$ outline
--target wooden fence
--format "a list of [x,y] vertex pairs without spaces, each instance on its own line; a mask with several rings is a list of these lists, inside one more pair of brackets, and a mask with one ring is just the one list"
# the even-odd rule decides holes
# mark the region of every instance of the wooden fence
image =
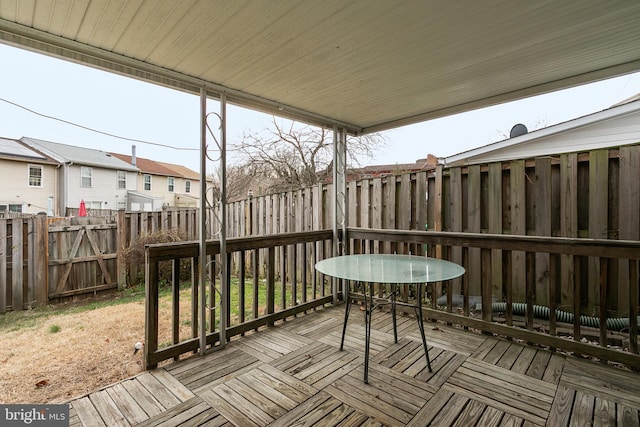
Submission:
[[[619,148],[468,166],[438,166],[426,171],[348,182],[347,201],[347,226],[376,229],[422,230],[579,238],[602,238],[640,241],[640,145]],[[513,275],[511,290],[514,302],[525,300],[527,279],[530,275],[535,283],[532,290],[535,304],[549,305],[547,289],[553,286],[559,287],[557,303],[562,306],[573,300],[573,287],[566,286],[575,274],[579,276],[581,305],[588,311],[595,312],[600,274],[608,274],[607,306],[614,314],[625,315],[619,308],[628,306],[625,300],[630,285],[627,264],[613,260],[603,263],[596,257],[581,258],[577,262],[569,255],[539,253],[532,258],[516,250],[507,259],[496,249],[492,249],[493,277],[489,277],[495,298],[499,300],[505,296],[505,278],[496,272],[511,271]],[[320,184],[314,187],[283,193],[250,198],[227,205],[228,238],[323,230],[331,227],[333,186]],[[46,303],[35,288],[47,276],[48,293],[55,295],[69,291],[77,292],[88,285],[67,282],[74,279],[70,273],[64,286],[51,281],[51,274],[44,266],[51,260],[39,250],[51,237],[40,237],[41,219],[22,219],[15,222],[0,219],[0,263],[0,311],[20,304],[22,294],[22,307]],[[111,282],[123,285],[140,280],[143,270],[140,263],[128,263],[125,257],[111,257],[116,251],[121,255],[138,237],[168,230],[177,230],[182,240],[197,240],[199,233],[198,209],[169,209],[157,212],[118,212],[115,221],[114,236],[104,239],[117,243],[117,249],[100,249],[106,268],[100,265],[97,253],[86,236],[87,252],[80,257],[95,257],[84,261],[99,264],[91,268],[104,279],[106,271]],[[461,262],[469,259],[470,293],[479,295],[481,265],[488,259],[477,247],[463,253],[461,248],[452,248],[452,260]],[[306,256],[295,245],[276,250],[276,266],[294,262],[297,268],[277,267],[275,273],[311,271],[308,265],[301,265]],[[371,247],[357,250],[390,252],[403,250],[402,243],[374,242]],[[206,224],[208,237],[216,239],[220,224],[213,210],[208,210]],[[57,260],[58,264],[47,269],[66,271],[69,262]],[[106,286],[105,280],[96,280],[91,286]],[[460,294],[460,283],[456,283],[453,290]],[[77,238],[80,230],[67,230]],[[266,266],[262,262],[258,271],[263,274]],[[510,264],[507,270],[497,267],[504,263]],[[13,271],[13,264],[24,266]]]
[[[441,231],[600,239],[640,240],[640,145],[608,149],[538,158],[450,168],[438,167],[434,177],[429,179],[429,194],[436,195],[434,203],[429,203],[428,221],[436,231]],[[502,263],[509,262],[513,278],[513,301],[525,301],[527,274],[532,275],[535,285],[531,290],[535,304],[548,305],[548,289],[558,286],[558,305],[565,306],[575,299],[573,286],[567,286],[575,275],[579,276],[581,304],[588,313],[597,311],[600,276],[607,275],[609,286],[606,303],[609,310],[620,315],[627,315],[629,285],[638,286],[629,282],[628,263],[612,260],[602,263],[599,257],[580,258],[576,264],[572,256],[539,253],[532,259],[526,257],[524,252],[514,251],[509,260],[500,256],[499,251],[490,257],[495,266],[491,271],[500,272]],[[469,251],[469,273],[471,294],[479,295],[481,283],[481,266],[485,259],[477,248]],[[497,273],[490,279],[494,294],[499,298],[505,296],[504,277]],[[453,248],[453,261],[462,261],[462,249]]]
[[21,310],[44,304],[48,301],[47,288],[41,284],[46,283],[47,262],[46,258],[47,248],[47,217],[43,215],[29,218],[0,219],[0,314],[10,310]]
[[[558,237],[640,240],[640,145],[468,166],[438,166],[429,171],[348,182],[347,201],[347,226],[377,229],[422,230]],[[587,312],[597,311],[600,274],[607,274],[610,285],[606,307],[614,313],[624,315],[629,286],[627,263],[611,260],[602,265],[597,257],[584,258],[575,263],[571,256],[539,253],[532,260],[517,250],[508,260],[495,249],[492,257],[494,276],[490,278],[496,299],[505,298],[504,278],[500,273],[502,263],[509,262],[514,275],[512,290],[514,301],[525,301],[527,274],[532,275],[536,286],[531,291],[536,304],[548,306],[548,289],[553,286],[559,287],[557,303],[562,306],[573,300],[572,276],[579,275],[581,302]],[[236,237],[316,230],[331,227],[332,185],[320,185],[313,188],[238,201],[228,206],[229,237]],[[479,249],[474,248],[463,255],[470,258],[470,292],[479,296],[481,283],[480,272],[484,258]],[[372,247],[364,250],[377,252],[381,243],[385,252],[402,249],[384,242],[372,242]],[[463,263],[461,248],[453,248],[453,260]],[[460,294],[460,281],[453,290]]]
[[[158,212],[116,212],[115,216],[99,217],[95,216],[83,217],[49,218],[44,215],[7,219],[0,219],[0,313],[12,310],[20,310],[113,290],[135,281],[143,267],[137,263],[127,263],[126,249],[141,236],[147,236],[164,231],[173,230],[183,240],[196,240],[198,235],[197,211],[193,209],[177,209]],[[207,224],[215,224],[214,219]],[[212,225],[210,233],[215,233]]]

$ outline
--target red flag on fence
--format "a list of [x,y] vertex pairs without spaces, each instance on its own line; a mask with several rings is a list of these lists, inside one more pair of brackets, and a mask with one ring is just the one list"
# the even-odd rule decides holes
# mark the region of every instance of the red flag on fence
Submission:
[[82,199],[80,203],[79,211],[78,212],[78,216],[83,217],[87,216],[87,213],[85,203],[83,199]]

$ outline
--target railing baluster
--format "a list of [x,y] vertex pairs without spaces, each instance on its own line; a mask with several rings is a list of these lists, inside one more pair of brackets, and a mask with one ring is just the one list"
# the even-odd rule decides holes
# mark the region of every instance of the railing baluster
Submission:
[[[275,309],[275,251],[273,247],[269,247],[267,250],[267,259],[266,286],[266,315],[273,314]],[[274,322],[269,320],[268,325],[273,326]]]
[[238,320],[240,324],[245,323],[245,293],[246,259],[246,251],[241,250],[239,259],[238,290]]
[[149,261],[149,253],[147,249],[145,252],[145,287],[146,291],[145,306],[146,320],[145,327],[144,366],[147,370],[157,367],[157,361],[152,360],[152,355],[158,350],[158,290],[158,261]]
[[[172,343],[176,344],[180,342],[180,292],[180,258],[174,258],[172,264]],[[179,360],[179,356],[175,356],[174,360]]]
[[608,259],[603,257],[599,258],[600,266],[599,289],[599,310],[600,332],[599,342],[601,347],[606,347],[607,345],[607,285]]
[[639,260],[629,260],[629,309],[630,329],[629,333],[630,337],[630,351],[633,353],[638,354],[638,324],[637,320],[638,312],[638,289],[640,285],[640,281],[638,275],[638,266],[640,262]]

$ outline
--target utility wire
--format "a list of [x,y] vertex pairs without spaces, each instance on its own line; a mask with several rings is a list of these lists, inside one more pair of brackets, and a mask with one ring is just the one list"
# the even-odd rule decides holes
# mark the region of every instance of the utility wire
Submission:
[[178,150],[191,151],[199,151],[199,148],[193,148],[177,147],[143,140],[125,137],[109,133],[75,123],[66,120],[40,113],[16,103],[0,97],[0,101],[4,102],[39,116],[49,119],[54,120],[73,126],[86,130],[119,139],[134,142],[156,146]]

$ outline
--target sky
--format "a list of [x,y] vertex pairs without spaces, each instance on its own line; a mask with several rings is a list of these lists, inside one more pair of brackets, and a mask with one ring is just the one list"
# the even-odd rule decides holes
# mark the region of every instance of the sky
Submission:
[[[135,144],[137,156],[186,166],[199,171],[199,97],[13,47],[0,43],[0,137],[19,139],[23,136],[129,155]],[[370,159],[359,159],[362,165],[411,163],[430,154],[440,157],[449,156],[505,139],[515,124],[522,123],[531,131],[600,111],[640,92],[640,72],[591,84],[433,120],[384,132],[387,144]],[[255,133],[266,127],[273,117],[229,104],[227,108],[227,138],[230,145],[241,140],[244,133]],[[209,112],[218,112],[218,103],[211,101],[208,106]],[[216,130],[219,124],[213,116],[209,125]],[[208,169],[214,165],[209,161]]]

